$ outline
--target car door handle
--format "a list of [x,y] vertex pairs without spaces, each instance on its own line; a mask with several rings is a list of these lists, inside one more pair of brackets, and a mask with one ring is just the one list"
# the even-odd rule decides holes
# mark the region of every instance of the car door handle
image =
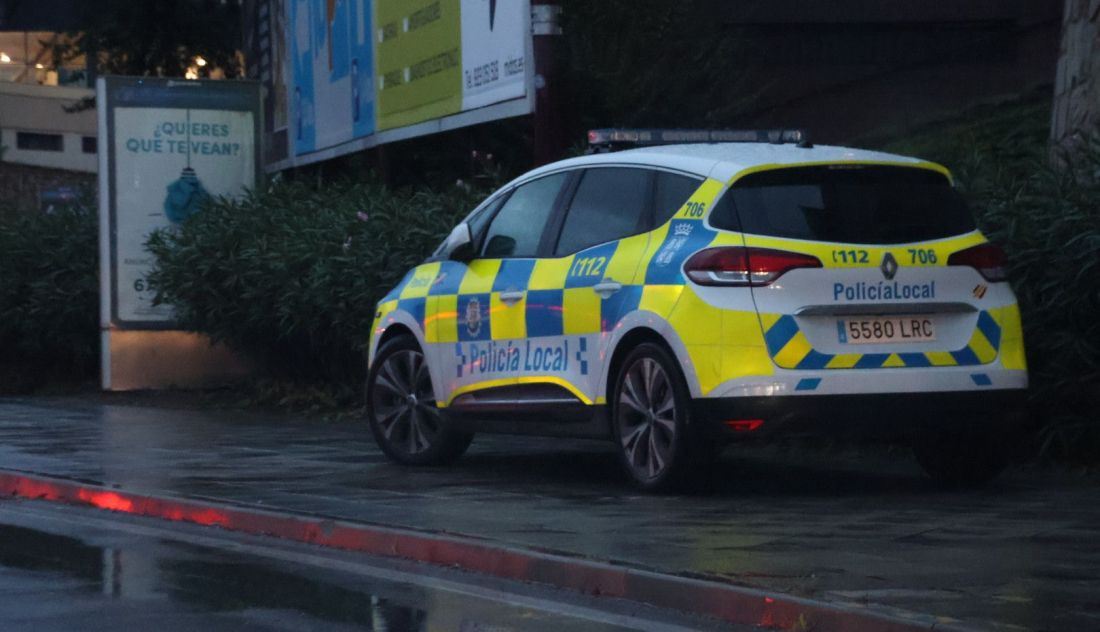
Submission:
[[525,292],[523,291],[504,291],[499,294],[499,297],[502,302],[509,305],[513,304],[524,298]]
[[605,280],[593,286],[593,291],[598,294],[602,298],[607,298],[612,294],[622,289],[622,284],[611,279],[605,279]]

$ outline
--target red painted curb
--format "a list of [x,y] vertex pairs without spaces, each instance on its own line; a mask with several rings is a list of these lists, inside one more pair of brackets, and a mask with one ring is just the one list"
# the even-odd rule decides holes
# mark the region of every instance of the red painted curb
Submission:
[[880,611],[854,604],[834,604],[723,583],[670,575],[619,565],[521,549],[477,539],[277,512],[203,500],[145,495],[65,479],[0,470],[0,495],[84,505],[136,515],[217,527],[237,532],[269,536],[346,550],[458,568],[507,579],[546,584],[583,593],[627,599],[665,608],[696,613],[735,623],[791,630],[812,630],[816,632],[915,632],[919,631],[974,632],[970,629],[929,616],[893,611]]

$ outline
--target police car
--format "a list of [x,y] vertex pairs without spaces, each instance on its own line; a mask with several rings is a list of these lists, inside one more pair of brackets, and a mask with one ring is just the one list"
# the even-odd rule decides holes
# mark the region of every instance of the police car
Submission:
[[471,212],[426,262],[413,269],[378,305],[369,348],[368,421],[379,446],[391,459],[408,464],[446,463],[462,454],[476,431],[605,438],[614,441],[625,470],[641,488],[658,491],[690,481],[725,443],[746,437],[783,433],[836,434],[909,441],[928,475],[946,484],[978,484],[995,476],[1005,464],[1000,440],[1018,430],[1027,375],[1019,312],[1006,276],[1005,254],[982,235],[944,167],[910,157],[809,143],[801,131],[596,130],[588,134],[593,153],[535,169],[504,186]]

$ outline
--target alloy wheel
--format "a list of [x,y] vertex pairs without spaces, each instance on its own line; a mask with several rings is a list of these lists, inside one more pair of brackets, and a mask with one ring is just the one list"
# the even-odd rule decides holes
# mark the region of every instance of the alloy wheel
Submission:
[[675,451],[677,427],[675,396],[669,376],[657,361],[649,357],[642,357],[632,364],[625,372],[619,393],[617,416],[620,442],[628,465],[640,480],[654,479],[661,475],[671,462]]
[[385,358],[376,375],[371,392],[374,415],[382,435],[391,448],[412,455],[420,454],[431,448],[441,427],[441,416],[436,404],[429,372],[422,353],[416,350],[403,349],[395,352]]

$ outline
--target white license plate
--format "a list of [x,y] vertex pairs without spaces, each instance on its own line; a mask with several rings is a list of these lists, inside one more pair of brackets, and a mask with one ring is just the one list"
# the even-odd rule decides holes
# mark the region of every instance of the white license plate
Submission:
[[845,344],[867,344],[925,342],[935,340],[935,325],[933,319],[927,316],[899,316],[895,317],[874,317],[838,319],[837,324],[839,342]]

